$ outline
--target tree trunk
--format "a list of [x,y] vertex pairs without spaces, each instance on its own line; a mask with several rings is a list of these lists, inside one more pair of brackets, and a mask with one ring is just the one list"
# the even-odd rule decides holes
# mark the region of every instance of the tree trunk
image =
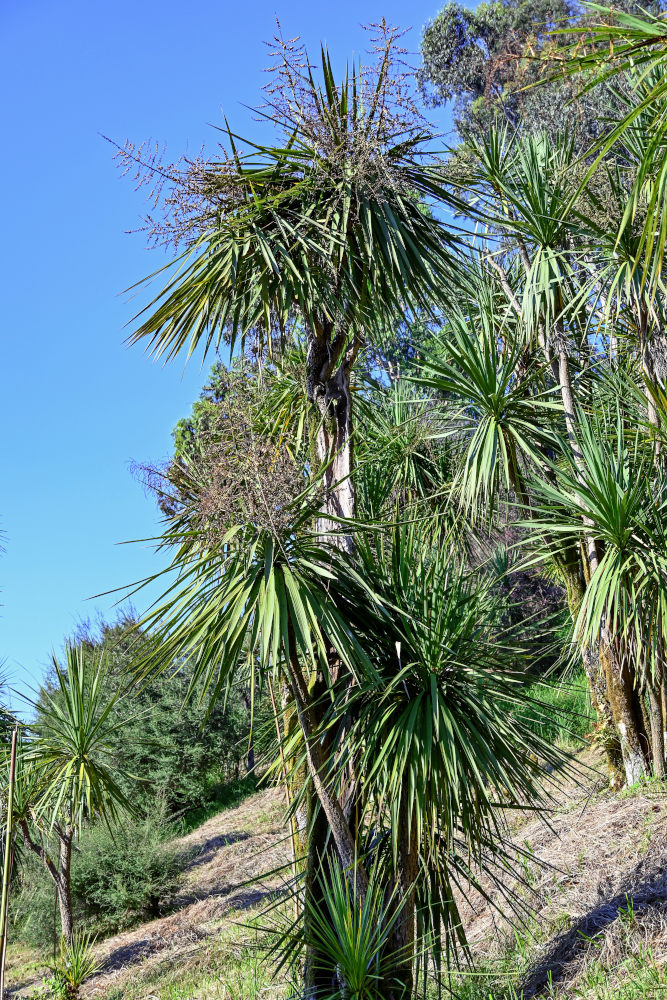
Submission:
[[73,931],[73,914],[71,892],[71,864],[73,831],[68,825],[63,832],[59,832],[59,878],[57,882],[58,897],[62,935],[68,946],[71,944]]
[[[353,837],[342,807],[336,796],[327,785],[326,779],[327,775],[326,759],[314,721],[312,707],[302,700],[295,674],[300,673],[300,665],[294,661],[291,679],[295,704],[304,738],[306,759],[310,776],[321,806],[326,816],[340,862],[352,887],[358,904],[363,906],[368,888],[368,877],[364,867],[357,857],[357,845]],[[296,654],[293,646],[290,652],[292,659]]]
[[665,753],[664,726],[659,685],[649,679],[647,685],[648,690],[652,767],[653,775],[658,778],[663,778],[665,774]]
[[[598,643],[596,649],[588,645],[581,650],[582,659],[592,705],[595,712],[599,729],[602,733],[604,750],[607,761],[610,787],[621,788],[625,781],[625,771],[621,748],[608,695],[606,679],[600,660]],[[573,546],[560,551],[558,563],[562,577],[565,583],[568,607],[573,625],[577,621],[585,591],[585,586],[579,553]]]
[[349,551],[353,548],[350,535],[340,529],[339,520],[350,520],[354,517],[355,501],[352,468],[353,460],[352,449],[350,371],[343,365],[315,398],[322,417],[322,422],[317,435],[317,457],[323,470],[323,483],[325,490],[323,515],[318,524],[319,533],[335,544]]
[[59,843],[58,867],[54,862],[42,843],[32,838],[28,821],[24,818],[19,821],[19,827],[24,844],[27,848],[39,857],[55,885],[60,913],[61,927],[62,934],[67,944],[71,943],[73,931],[73,914],[71,894],[71,862],[73,835],[74,831],[69,824],[63,829],[56,825],[56,832]]
[[[352,399],[350,389],[351,372],[360,346],[359,337],[350,338],[346,330],[335,331],[332,323],[323,321],[308,331],[307,365],[307,390],[309,399],[316,405],[321,419],[315,445],[315,460],[321,471],[324,496],[321,515],[315,527],[323,546],[334,545],[351,554],[354,550],[352,535],[340,522],[353,521],[354,513]],[[361,906],[367,890],[367,875],[357,856],[356,839],[341,803],[327,787],[325,772],[328,752],[312,734],[317,731],[322,720],[320,703],[327,682],[321,670],[306,699],[300,699],[298,691],[293,689],[296,708],[306,744],[310,791],[308,814],[308,852],[306,878],[306,922],[312,906],[323,914],[322,879],[326,878],[333,851],[349,878],[353,878],[357,901]],[[328,997],[333,990],[335,970],[329,970],[312,945],[306,951],[305,983],[308,1000]],[[333,658],[328,666],[330,676],[335,682],[341,666]],[[307,923],[304,931],[308,941],[309,933]]]
[[[634,674],[631,670],[626,657],[615,650],[610,637],[604,628],[600,639],[600,659],[604,669],[607,691],[615,726],[619,736],[627,784],[633,784],[646,775],[646,748],[642,744],[642,736],[645,736],[643,723],[637,710]],[[558,330],[558,356],[560,388],[568,439],[579,478],[583,483],[585,475],[585,465],[579,442],[574,396],[571,383],[569,361],[563,331]],[[593,524],[585,514],[582,519],[584,527],[585,553],[588,566],[588,581],[596,571],[599,563],[596,540],[592,530]]]
[[616,657],[609,637],[603,635],[603,646],[601,650],[601,658],[607,683],[607,689],[616,728],[619,735],[627,785],[632,785],[647,776],[646,753],[647,746],[643,723],[639,714],[633,675],[625,657]]
[[405,776],[402,781],[401,800],[398,816],[397,847],[395,882],[394,912],[399,911],[390,939],[391,956],[394,961],[391,975],[392,979],[387,985],[387,995],[390,1000],[404,1000],[411,995],[414,986],[413,977],[415,934],[415,883],[418,872],[418,849],[416,819],[411,810],[408,795],[408,780]]
[[351,372],[362,342],[356,334],[351,340],[346,329],[335,332],[332,324],[324,322],[308,332],[307,369],[307,390],[309,399],[316,404],[321,420],[316,442],[316,456],[323,473],[325,492],[322,517],[317,528],[324,539],[352,552],[353,544],[350,536],[340,529],[337,523],[338,519],[351,520],[355,513],[355,500],[352,476],[353,467],[352,400],[350,390]]

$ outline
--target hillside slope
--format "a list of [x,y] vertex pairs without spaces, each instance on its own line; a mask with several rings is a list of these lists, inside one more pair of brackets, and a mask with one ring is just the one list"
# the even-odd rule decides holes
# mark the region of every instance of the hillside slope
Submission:
[[[525,895],[535,915],[514,931],[484,900],[467,899],[464,909],[468,933],[478,963],[476,973],[457,976],[456,993],[467,1000],[499,1000],[520,995],[604,1000],[667,996],[667,798],[665,787],[653,784],[618,795],[607,792],[595,758],[588,756],[586,776],[579,786],[570,780],[559,785],[557,806],[548,823],[533,819],[516,827],[514,840],[528,849],[534,859],[524,862]],[[97,947],[103,970],[85,986],[85,996],[121,1000],[247,1000],[285,995],[282,985],[273,984],[258,944],[261,934],[252,923],[279,891],[282,877],[274,871],[289,864],[289,848],[282,822],[283,803],[278,791],[268,789],[213,817],[178,843],[191,856],[171,914],[104,941]],[[15,957],[8,975],[13,996],[30,996],[36,986]]]

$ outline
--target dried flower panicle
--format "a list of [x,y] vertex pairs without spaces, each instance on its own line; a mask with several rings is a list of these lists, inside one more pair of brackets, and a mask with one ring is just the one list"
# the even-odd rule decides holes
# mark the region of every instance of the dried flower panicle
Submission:
[[[349,76],[356,86],[356,106],[350,105],[342,131],[323,111],[306,51],[298,38],[285,39],[278,21],[276,36],[267,44],[271,55],[270,80],[264,89],[265,101],[261,114],[272,119],[287,145],[298,132],[298,142],[310,151],[304,170],[308,172],[309,197],[316,197],[319,173],[323,191],[331,191],[331,181],[343,176],[352,177],[357,188],[376,197],[404,182],[395,150],[403,144],[411,147],[411,156],[418,155],[421,144],[436,135],[415,101],[414,71],[406,61],[407,50],[400,44],[405,33],[382,21],[365,27],[371,36],[370,63],[352,65]],[[151,209],[143,221],[150,244],[168,246],[178,252],[213,227],[223,217],[229,217],[247,205],[248,192],[240,168],[244,162],[244,151],[232,148],[231,133],[227,145],[219,144],[215,158],[207,157],[203,148],[196,158],[183,157],[175,162],[166,162],[164,147],[152,142],[137,145],[130,141],[116,148],[116,158],[123,172],[133,177],[137,188],[147,188]]]
[[206,547],[213,547],[230,527],[240,525],[268,532],[280,540],[290,532],[293,521],[292,504],[308,486],[303,464],[283,446],[258,430],[256,388],[237,379],[221,400],[207,404],[205,419],[187,447],[171,462],[162,467],[141,466],[138,471],[145,485],[156,497],[160,508],[167,517],[185,519],[189,528],[197,533]]

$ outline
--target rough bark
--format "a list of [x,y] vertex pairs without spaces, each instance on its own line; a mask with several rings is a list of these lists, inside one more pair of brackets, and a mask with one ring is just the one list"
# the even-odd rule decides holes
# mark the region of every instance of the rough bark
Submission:
[[[646,745],[644,726],[637,708],[634,674],[622,652],[615,649],[607,630],[603,628],[600,640],[600,659],[604,672],[608,698],[620,742],[627,784],[633,784],[646,774]],[[583,482],[585,475],[585,465],[579,442],[574,396],[571,383],[569,359],[563,330],[557,330],[557,344],[560,388],[568,439],[579,478]],[[591,519],[584,515],[582,519],[584,528],[585,553],[589,580],[596,571],[599,563],[599,557]]]
[[651,743],[651,750],[652,770],[655,777],[663,778],[665,774],[665,751],[664,726],[659,685],[650,681],[647,686],[648,690],[649,712]]
[[401,793],[401,801],[398,814],[397,847],[395,882],[395,904],[397,915],[390,939],[390,949],[394,961],[391,973],[391,980],[387,985],[387,995],[390,1000],[403,1000],[411,995],[413,988],[413,973],[415,938],[415,884],[419,864],[416,822],[410,808],[407,778],[403,778]]
[[316,442],[316,456],[323,473],[325,493],[323,515],[318,524],[318,532],[330,541],[350,551],[354,548],[351,537],[339,528],[339,519],[350,520],[354,517],[355,507],[354,487],[352,477],[353,463],[352,408],[350,388],[351,372],[361,344],[357,336],[349,342],[346,330],[335,333],[331,324],[323,324],[309,331],[307,362],[307,390],[309,398],[317,406],[321,419]]
[[296,708],[302,732],[304,737],[306,761],[311,779],[322,809],[325,813],[341,864],[354,890],[358,904],[363,906],[368,888],[368,878],[364,867],[357,857],[356,844],[340,802],[326,784],[326,761],[313,716],[312,706],[302,698],[299,681],[295,678],[295,674],[300,674],[300,666],[291,648],[292,669],[290,678]]
[[73,831],[68,825],[65,829],[56,828],[59,844],[58,866],[56,865],[50,855],[41,842],[32,838],[28,822],[25,818],[19,821],[19,827],[24,845],[41,860],[46,870],[55,884],[60,914],[62,936],[68,945],[71,943],[73,931],[73,913],[71,895],[71,862]]
[[[594,649],[590,644],[581,649],[582,661],[588,684],[592,707],[596,714],[598,727],[603,737],[603,745],[606,758],[610,785],[613,788],[621,788],[625,782],[625,772],[620,741],[618,736],[608,695],[606,678],[600,661],[599,644]],[[561,549],[558,563],[562,577],[565,583],[568,607],[573,625],[577,621],[585,591],[585,582],[579,554],[575,548],[571,547]]]
[[58,830],[59,844],[59,860],[60,876],[57,886],[62,935],[68,945],[71,944],[73,931],[73,913],[71,893],[71,863],[73,832],[69,826],[62,830]]
[[605,673],[608,694],[616,728],[619,736],[623,758],[626,781],[627,785],[632,785],[647,776],[646,754],[648,745],[636,695],[633,675],[625,657],[616,656],[609,636],[603,635],[603,645],[601,649],[601,660]]
[[[348,552],[355,551],[352,536],[340,523],[354,519],[352,398],[350,388],[351,373],[361,343],[358,337],[350,337],[348,332],[324,320],[307,331],[307,394],[319,411],[320,422],[315,445],[315,459],[322,473],[324,496],[322,513],[315,527],[324,545],[335,545]],[[306,745],[306,759],[311,789],[308,799],[308,852],[306,876],[306,921],[310,905],[322,910],[321,886],[334,853],[353,884],[359,905],[363,905],[368,885],[366,872],[357,855],[355,834],[350,825],[351,818],[337,798],[327,787],[324,777],[328,751],[314,735],[318,730],[321,722],[319,705],[325,684],[324,674],[320,671],[312,688],[305,697],[298,684],[293,688],[294,702]],[[312,947],[307,948],[305,974],[306,996],[311,1000],[330,995],[332,987],[332,973]],[[335,679],[341,669],[334,656],[329,664],[329,675]],[[293,663],[293,675],[299,664]]]

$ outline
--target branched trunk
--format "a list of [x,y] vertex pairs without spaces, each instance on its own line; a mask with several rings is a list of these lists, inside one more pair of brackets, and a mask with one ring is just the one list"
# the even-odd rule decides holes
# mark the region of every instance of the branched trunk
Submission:
[[59,908],[62,934],[67,944],[71,943],[73,931],[73,914],[71,894],[71,862],[73,835],[73,829],[68,825],[63,829],[59,827],[55,828],[59,843],[58,867],[54,862],[47,850],[40,841],[33,839],[27,820],[22,818],[19,822],[19,827],[24,845],[41,860],[47,872],[55,884]]

